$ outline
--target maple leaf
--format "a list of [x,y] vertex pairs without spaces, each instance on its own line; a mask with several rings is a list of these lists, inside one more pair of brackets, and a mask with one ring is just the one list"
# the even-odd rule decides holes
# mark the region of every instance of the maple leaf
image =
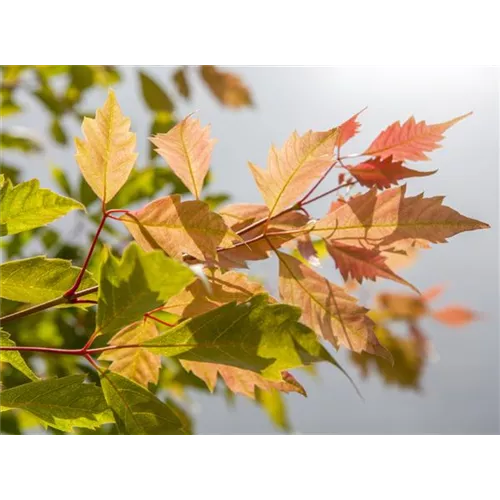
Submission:
[[380,310],[394,320],[403,320],[411,323],[424,316],[429,312],[425,295],[421,296],[399,293],[379,293],[376,298],[379,310]]
[[[269,254],[273,249],[278,248],[298,237],[299,235],[307,233],[311,228],[308,224],[309,220],[307,216],[300,212],[292,211],[281,215],[271,220],[268,224],[265,239],[262,235],[262,227],[257,227],[240,235],[243,241],[235,248],[220,249],[218,255],[220,265],[225,268],[243,267],[247,267],[246,261],[262,260],[267,258]],[[265,212],[269,214],[267,207]]]
[[[104,351],[98,359],[112,362],[108,369],[136,382],[141,385],[147,387],[149,382],[157,384],[161,362],[160,356],[156,355],[141,347]],[[152,339],[158,336],[158,332],[155,323],[151,320],[145,319],[125,327],[116,334],[107,344],[113,346],[118,346],[139,344],[144,341]]]
[[468,113],[441,124],[428,125],[423,121],[417,123],[413,117],[410,117],[403,125],[398,121],[389,126],[388,128],[379,134],[364,153],[366,155],[376,156],[384,159],[392,155],[394,161],[410,160],[415,161],[429,159],[424,153],[432,151],[440,147],[437,143],[444,138],[443,133],[456,123],[469,116],[472,113]]
[[113,91],[109,90],[108,97],[103,107],[97,110],[95,119],[85,117],[83,121],[82,130],[86,140],[75,138],[76,150],[76,158],[83,176],[97,196],[105,203],[109,202],[116,194],[126,181],[135,163],[137,155],[134,151],[136,144],[136,135],[130,131],[130,120],[123,116]]
[[402,162],[395,162],[390,156],[384,159],[373,158],[354,166],[348,168],[349,173],[357,179],[362,186],[372,187],[375,186],[379,189],[389,188],[392,185],[397,185],[399,180],[406,178],[429,176],[437,172],[437,170],[429,172],[418,171],[404,167]]
[[386,263],[386,259],[378,250],[349,245],[340,242],[332,241],[327,243],[327,250],[335,261],[336,265],[345,281],[349,280],[349,276],[361,284],[364,277],[373,281],[378,277],[386,278],[408,286],[418,292],[416,288],[391,270]]
[[460,306],[447,306],[432,313],[432,317],[437,320],[449,326],[464,326],[477,319],[478,317],[477,313],[467,308]]
[[419,240],[435,243],[445,242],[447,238],[465,231],[488,228],[487,224],[465,217],[449,207],[442,205],[443,197],[424,198],[422,194],[412,197],[405,198],[406,185],[387,190],[377,195],[376,188],[364,194],[353,197],[347,201],[333,203],[330,211],[324,218],[317,222],[311,232],[321,236],[327,240],[348,240],[351,245],[359,245],[360,241],[372,245],[380,245],[388,248],[402,240],[407,244]]
[[143,249],[148,250],[160,248],[173,258],[182,259],[184,252],[200,260],[216,260],[217,248],[231,246],[234,241],[240,241],[239,237],[228,228],[220,215],[211,212],[207,204],[197,200],[182,202],[179,195],[172,195],[155,200],[139,210],[127,213],[120,218],[135,239]]
[[202,65],[200,69],[202,77],[215,97],[224,105],[230,107],[237,108],[251,105],[252,103],[250,92],[237,75],[230,73],[221,71],[214,66],[210,65]]
[[225,222],[232,230],[236,232],[259,220],[269,217],[269,209],[264,204],[241,203],[243,204],[232,204],[222,208],[218,213],[221,215]]
[[390,357],[387,352],[379,343],[374,333],[373,323],[366,315],[368,310],[357,303],[357,299],[349,295],[341,288],[335,285],[293,257],[281,252],[277,252],[280,262],[280,279],[279,284],[280,294],[283,300],[301,308],[302,312],[301,320],[311,328],[319,335],[329,341],[337,348],[342,345],[356,352],[367,352],[385,357]]
[[358,133],[361,125],[357,118],[366,108],[364,108],[339,126],[339,134],[337,142],[338,149],[342,146]]
[[158,134],[149,139],[156,147],[155,151],[162,156],[176,174],[195,197],[199,200],[204,180],[208,172],[215,140],[210,139],[210,125],[202,128],[199,120],[194,118],[190,115],[184,119],[165,134]]
[[273,390],[277,390],[281,392],[296,392],[306,397],[306,391],[297,380],[287,371],[282,372],[282,381],[267,380],[259,374],[248,370],[225,365],[220,365],[195,361],[181,360],[181,364],[186,370],[191,372],[204,381],[211,392],[214,391],[217,381],[217,377],[220,376],[232,392],[242,394],[252,399],[255,399],[255,389],[259,388],[266,391]]
[[300,137],[295,131],[286,142],[282,149],[278,150],[273,145],[268,157],[268,165],[266,171],[251,163],[249,165],[256,182],[268,208],[270,217],[288,207],[298,200],[300,196],[304,194],[313,183],[318,180],[331,165],[333,161],[333,154],[338,138],[338,127],[322,132],[309,131]]
[[207,271],[207,275],[210,285],[210,292],[201,280],[195,281],[179,294],[171,298],[165,305],[163,309],[173,314],[186,318],[194,317],[212,310],[224,304],[234,301],[240,303],[251,299],[254,295],[267,292],[260,283],[252,281],[244,274],[233,271],[222,273],[219,269],[212,272]]

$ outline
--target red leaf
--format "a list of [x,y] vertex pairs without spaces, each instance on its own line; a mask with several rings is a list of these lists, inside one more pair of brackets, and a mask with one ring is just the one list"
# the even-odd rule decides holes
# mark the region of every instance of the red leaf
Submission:
[[443,133],[453,125],[471,114],[471,112],[441,124],[428,125],[423,121],[417,123],[412,116],[402,125],[398,121],[389,126],[387,129],[380,133],[365,152],[364,155],[372,155],[384,159],[392,155],[393,161],[410,160],[415,161],[429,159],[423,152],[429,152],[439,148],[438,142],[444,138]]
[[371,187],[375,186],[379,189],[389,188],[392,185],[397,185],[399,180],[412,177],[422,177],[434,174],[437,170],[429,172],[424,172],[418,171],[404,167],[401,161],[394,162],[391,156],[383,160],[379,158],[373,158],[352,167],[348,168],[349,172],[364,186]]
[[449,306],[436,311],[432,314],[435,319],[449,326],[463,326],[473,321],[478,318],[477,314],[469,309],[459,306]]
[[405,285],[409,286],[418,293],[418,290],[409,283],[397,275],[387,266],[385,257],[381,255],[379,250],[353,246],[334,241],[327,242],[327,249],[334,260],[344,280],[348,280],[349,276],[361,284],[363,279],[369,279],[373,281],[378,277],[386,278]]
[[367,108],[365,107],[364,109],[354,115],[349,119],[345,122],[339,126],[339,137],[336,145],[340,148],[342,146],[353,137],[357,134],[361,125],[357,120],[357,117]]

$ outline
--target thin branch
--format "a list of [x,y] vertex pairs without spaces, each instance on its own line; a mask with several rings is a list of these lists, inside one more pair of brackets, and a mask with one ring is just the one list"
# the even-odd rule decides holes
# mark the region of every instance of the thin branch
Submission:
[[352,186],[353,185],[357,183],[357,181],[351,181],[343,184],[335,188],[315,197],[311,199],[306,201],[304,204],[305,205],[312,203],[337,191],[346,187]]
[[71,298],[62,296],[52,300],[15,312],[11,314],[0,317],[0,323],[2,324],[24,317],[55,307],[62,304],[71,304],[75,299],[95,292],[99,289],[97,285],[77,292]]

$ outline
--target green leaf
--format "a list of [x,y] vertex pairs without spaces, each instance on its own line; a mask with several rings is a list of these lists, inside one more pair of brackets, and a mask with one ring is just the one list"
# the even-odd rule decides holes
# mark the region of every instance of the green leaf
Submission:
[[36,178],[13,187],[11,182],[0,175],[0,235],[14,234],[33,229],[47,224],[75,209],[84,209],[83,205],[75,200],[57,194],[47,189],[40,189],[39,182]]
[[162,402],[151,393],[139,385],[116,373],[106,372],[101,378],[101,383],[105,398],[114,414],[116,424],[121,434],[144,435],[186,434],[190,432],[188,424],[182,417],[171,405]]
[[298,322],[301,312],[298,308],[282,304],[269,304],[267,295],[259,294],[248,301],[238,305],[233,302],[184,322],[156,338],[141,344],[156,354],[188,360],[229,365],[260,373],[265,377],[272,380],[281,380],[281,371],[325,360],[335,363],[333,359],[319,342],[315,333],[307,327]]
[[142,318],[145,313],[162,305],[171,297],[177,294],[193,281],[194,273],[185,265],[167,257],[162,251],[144,252],[137,244],[132,243],[125,250],[121,259],[116,258],[108,252],[104,255],[101,267],[98,300],[97,323],[97,331],[101,334],[113,334],[122,328]]
[[41,146],[32,138],[15,135],[8,133],[0,133],[0,149],[16,149],[24,153],[28,153],[37,152],[41,151]]
[[[0,350],[0,362],[4,362],[9,364],[24,374],[28,378],[34,381],[39,379],[36,375],[27,364],[22,357],[19,351],[8,351]],[[0,346],[14,346],[16,345],[10,338],[9,334],[1,329],[0,332]]]
[[160,111],[165,111],[172,112],[174,108],[172,101],[161,87],[143,71],[139,72],[142,92],[147,106],[153,111],[159,112]]
[[52,121],[51,127],[50,128],[51,134],[54,140],[60,144],[64,145],[67,144],[67,137],[59,119],[55,117]]
[[[7,262],[0,265],[0,297],[15,301],[35,304],[58,298],[73,285],[80,271],[80,268],[72,266],[70,261],[59,259],[50,259],[43,256],[34,257]],[[79,288],[86,289],[97,284],[87,271]]]
[[260,404],[271,420],[277,427],[285,431],[290,431],[290,425],[288,417],[287,410],[283,395],[279,391],[275,390],[266,391],[256,388],[256,401]]
[[15,387],[1,392],[0,412],[11,409],[19,409],[27,411],[39,419],[44,423],[65,432],[71,432],[73,427],[82,427],[94,429],[105,423],[113,422],[112,416],[107,406],[102,389],[92,384],[84,383],[85,375],[74,375],[65,377],[33,382]]
[[64,194],[70,197],[74,196],[70,183],[66,174],[64,170],[58,167],[53,166],[51,170],[52,176],[55,181]]

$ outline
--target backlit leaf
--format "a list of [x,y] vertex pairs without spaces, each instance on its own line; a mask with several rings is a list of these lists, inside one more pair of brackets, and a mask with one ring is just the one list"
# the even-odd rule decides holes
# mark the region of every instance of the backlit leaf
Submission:
[[448,306],[433,312],[432,315],[433,318],[449,326],[464,326],[475,320],[479,317],[477,313],[467,308],[460,306]]
[[429,159],[424,153],[432,151],[440,147],[439,142],[444,138],[443,133],[456,123],[469,116],[471,112],[440,124],[428,125],[423,121],[417,123],[413,117],[410,117],[403,125],[398,121],[389,126],[387,129],[380,133],[368,148],[364,154],[369,155],[376,156],[384,159],[392,155],[394,162],[407,160],[416,161]]
[[295,131],[286,142],[282,149],[277,149],[273,145],[268,157],[268,165],[266,171],[250,163],[248,163],[253,174],[258,187],[272,216],[298,201],[301,195],[304,195],[314,182],[318,180],[333,162],[333,154],[338,138],[338,129],[335,128],[324,132],[317,132],[309,131],[301,137]]
[[266,295],[257,295],[250,300],[241,304],[231,303],[186,321],[154,339],[142,344],[155,353],[184,360],[205,362],[232,366],[256,372],[271,380],[281,380],[281,371],[323,360],[333,361],[329,354],[321,345],[312,331],[298,322],[300,311],[290,306],[279,304],[269,304]]
[[173,79],[178,91],[184,98],[189,99],[190,95],[190,89],[186,75],[186,71],[184,67],[180,67],[173,75]]
[[[146,387],[151,383],[157,384],[161,363],[160,356],[154,354],[143,348],[130,348],[105,351],[101,354],[99,359],[112,362],[108,369],[136,382],[137,383]],[[135,323],[131,324],[120,331],[107,343],[112,346],[131,345],[138,344],[146,340],[152,339],[158,336],[158,332],[155,323],[151,320],[145,319]]]
[[116,373],[106,372],[101,378],[101,383],[105,398],[114,414],[116,424],[121,434],[138,435],[153,435],[186,434],[190,432],[187,422],[183,421],[182,417],[170,404],[162,402],[150,392],[139,385]]
[[13,186],[11,182],[2,175],[0,179],[0,235],[15,234],[43,226],[76,209],[84,209],[83,205],[75,200],[61,196],[47,189],[40,189],[39,181],[35,179]]
[[[59,259],[50,259],[43,256],[36,256],[31,258],[9,261],[0,265],[0,297],[15,301],[36,304],[58,298],[72,286],[80,272],[80,268],[72,266],[70,261]],[[88,271],[85,274],[79,289],[89,288],[97,284]]]
[[164,159],[195,197],[199,200],[204,181],[209,169],[211,156],[215,141],[210,138],[210,126],[202,128],[199,120],[194,118],[190,115],[183,120],[165,134],[159,134],[149,139],[156,147],[156,152]]
[[123,115],[113,91],[109,90],[108,97],[103,107],[97,110],[95,119],[85,117],[83,122],[82,129],[85,139],[75,139],[76,149],[76,158],[83,176],[97,196],[106,203],[113,198],[126,181],[136,161],[137,155],[134,151],[136,144],[136,135],[130,131],[130,120]]
[[157,251],[147,253],[140,249],[136,244],[132,243],[125,250],[121,259],[116,258],[108,252],[104,256],[101,266],[98,299],[97,322],[97,331],[101,334],[113,334],[134,322],[141,320],[145,313],[162,305],[172,296],[178,293],[194,279],[194,275],[188,267],[165,256],[163,252]]
[[354,166],[348,168],[350,174],[357,179],[362,186],[375,187],[379,189],[389,188],[392,185],[397,185],[399,180],[406,178],[417,177],[423,177],[431,175],[437,172],[437,170],[428,172],[417,171],[403,166],[403,161],[395,162],[390,156],[383,160],[379,158],[373,158]]
[[109,411],[101,389],[93,384],[84,383],[85,375],[73,375],[66,377],[37,381],[21,385],[1,392],[1,410],[18,409],[27,411],[39,419],[45,424],[66,432],[71,432],[74,426],[94,429],[113,421],[112,417]]
[[345,122],[341,124],[338,128],[339,130],[337,144],[339,148],[341,147],[359,132],[359,129],[361,125],[357,119],[359,115],[364,109],[357,113]]
[[301,319],[320,336],[332,343],[337,348],[342,345],[355,352],[367,352],[387,357],[387,353],[379,343],[374,333],[373,323],[366,315],[368,310],[357,303],[357,299],[349,295],[341,288],[335,285],[290,255],[278,252],[280,263],[280,280],[279,284],[281,299],[302,309]]
[[[9,364],[24,374],[25,376],[33,381],[38,380],[38,378],[24,360],[19,351],[14,351],[0,350],[0,362],[8,363]],[[8,337],[10,337],[8,333],[0,329],[0,346],[7,346],[11,347],[17,345]],[[0,405],[1,403],[1,399],[4,394],[0,394]]]
[[171,257],[179,259],[186,253],[200,260],[215,259],[217,246],[230,246],[234,240],[240,240],[225,224],[222,217],[210,211],[207,204],[196,200],[182,202],[179,195],[172,195],[155,200],[139,210],[123,215],[120,219],[125,225],[142,248],[146,250],[161,248]]

